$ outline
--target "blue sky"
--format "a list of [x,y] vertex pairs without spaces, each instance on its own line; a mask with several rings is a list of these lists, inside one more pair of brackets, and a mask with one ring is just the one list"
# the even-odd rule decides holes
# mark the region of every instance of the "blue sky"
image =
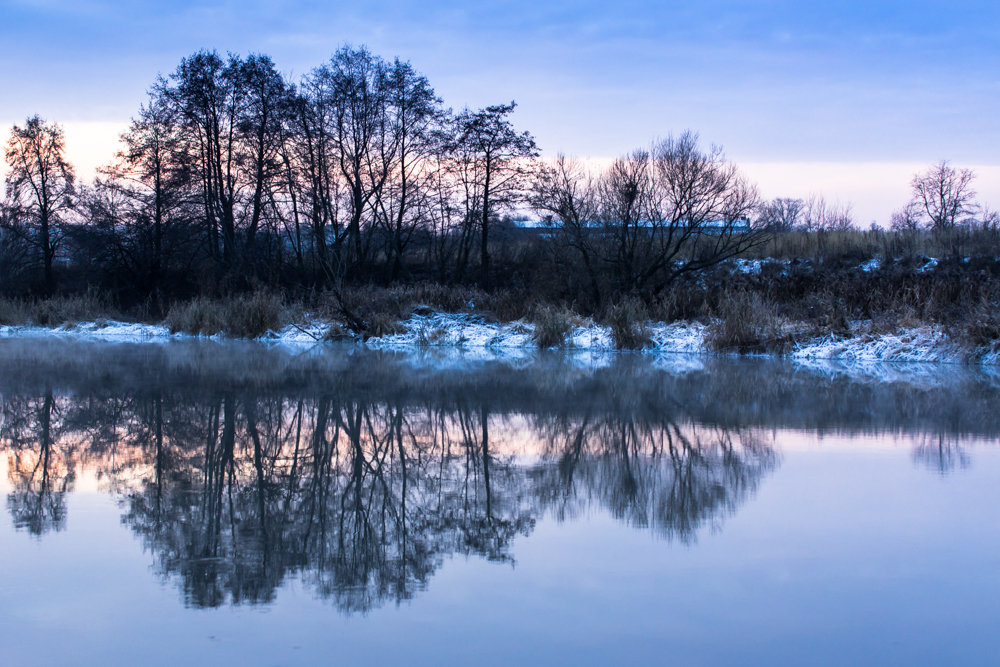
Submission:
[[[102,0],[0,0],[0,125],[8,125],[36,112],[67,124],[67,137],[100,152],[98,123],[124,123],[135,111],[156,74],[172,72],[180,58],[199,48],[267,53],[294,79],[321,62],[343,43],[364,44],[385,57],[398,55],[426,74],[446,103],[455,108],[518,100],[518,124],[534,133],[545,155],[611,156],[648,143],[652,138],[691,127],[742,164],[767,164],[772,178],[778,165],[827,165],[833,169],[859,163],[897,165],[887,189],[905,195],[905,171],[941,158],[978,166],[1000,165],[1000,2],[824,2],[769,0],[753,2],[551,2],[532,0],[497,2],[211,2],[106,2]],[[802,194],[804,170],[789,166],[789,190]],[[820,176],[810,191],[824,192],[838,185]],[[833,198],[851,198],[852,188],[831,192]],[[93,124],[95,135],[83,138],[87,124]],[[980,191],[992,188],[980,177]]]

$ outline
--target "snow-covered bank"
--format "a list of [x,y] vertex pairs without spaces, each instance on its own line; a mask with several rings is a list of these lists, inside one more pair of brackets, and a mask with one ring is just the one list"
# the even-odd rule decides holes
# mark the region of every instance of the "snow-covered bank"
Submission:
[[853,363],[866,362],[900,362],[907,363],[918,362],[961,363],[967,358],[967,353],[940,327],[919,327],[902,330],[896,333],[866,334],[848,338],[829,336],[802,343],[789,355],[796,360],[834,359]]
[[[402,332],[368,339],[365,343],[370,347],[385,349],[401,349],[417,347],[452,347],[470,349],[514,350],[533,350],[537,348],[534,337],[534,325],[524,321],[501,323],[487,321],[480,316],[467,314],[434,313],[429,315],[414,315],[401,324]],[[657,323],[650,326],[651,347],[646,351],[655,352],[690,354],[703,353],[707,328],[699,323],[677,322],[669,324]],[[615,346],[610,328],[587,320],[572,328],[566,337],[566,349],[614,352]]]
[[98,321],[67,324],[57,327],[43,327],[31,325],[0,325],[0,337],[58,337],[88,340],[100,340],[112,342],[142,342],[165,341],[174,336],[165,325],[107,320],[96,320]]
[[[525,321],[495,322],[478,315],[463,313],[431,313],[412,316],[399,324],[397,332],[367,339],[363,344],[370,348],[388,350],[432,349],[455,354],[466,359],[488,359],[527,360],[537,351],[533,324]],[[961,363],[969,360],[969,352],[952,339],[943,328],[926,326],[879,334],[866,333],[851,337],[828,336],[799,342],[787,356],[798,363],[812,367],[834,363],[853,367],[886,363]],[[0,326],[0,337],[52,337],[111,342],[152,343],[194,338],[189,334],[171,333],[165,325],[100,320],[50,328],[31,326]],[[648,324],[650,344],[642,353],[655,357],[674,355],[694,357],[711,353],[707,345],[709,327],[696,321]],[[616,352],[611,329],[590,320],[579,320],[567,335],[565,349],[586,363],[599,363]],[[295,347],[309,347],[324,344],[333,323],[316,319],[269,332],[257,340],[265,344]],[[979,354],[978,363],[989,366],[1000,364],[1000,349]],[[209,338],[216,340],[226,339],[220,334]]]

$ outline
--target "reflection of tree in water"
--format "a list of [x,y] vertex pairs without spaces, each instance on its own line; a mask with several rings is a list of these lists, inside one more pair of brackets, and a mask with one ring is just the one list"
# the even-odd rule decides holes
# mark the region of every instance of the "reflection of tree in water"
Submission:
[[[965,382],[943,394],[886,384],[822,381],[775,363],[711,367],[702,372],[670,375],[624,355],[610,367],[589,372],[542,360],[523,369],[508,366],[432,371],[377,354],[281,356],[255,347],[199,345],[189,353],[167,353],[158,346],[116,347],[82,355],[79,348],[6,340],[8,354],[0,356],[1,438],[12,488],[7,504],[17,526],[38,534],[66,525],[66,502],[78,465],[120,501],[124,521],[149,549],[162,576],[180,583],[190,605],[269,602],[286,576],[297,577],[347,612],[413,597],[452,553],[509,562],[515,536],[527,534],[543,512],[566,518],[598,506],[624,522],[685,543],[739,509],[778,462],[765,434],[775,427],[846,433],[923,432],[942,425],[951,436],[929,440],[915,450],[915,459],[943,472],[965,465],[968,457],[957,445],[970,435],[994,438],[1000,423],[995,409],[997,390]],[[540,459],[519,463],[510,454],[522,443],[543,442]],[[247,387],[242,393],[219,394],[219,387]],[[77,395],[52,395],[55,383]]]
[[72,490],[75,479],[75,463],[72,458],[72,450],[66,452],[59,438],[59,409],[51,391],[47,391],[43,397],[35,399],[16,399],[3,402],[3,428],[0,432],[0,443],[7,452],[8,480],[13,489],[6,499],[16,529],[24,529],[35,535],[41,535],[51,530],[61,531],[66,525],[66,494]]
[[[247,401],[228,396],[207,407],[176,409],[166,425],[141,426],[144,433],[168,435],[151,441],[153,466],[131,484],[138,489],[125,502],[127,521],[156,555],[163,574],[181,574],[187,601],[198,606],[269,601],[286,574],[296,573],[345,611],[365,611],[387,600],[404,601],[420,590],[449,554],[472,554],[498,561],[509,560],[513,537],[530,532],[537,515],[551,505],[563,510],[590,501],[601,503],[630,525],[655,527],[661,535],[688,540],[699,526],[737,508],[777,460],[772,450],[746,434],[687,432],[674,425],[655,427],[631,421],[577,422],[564,446],[533,471],[493,453],[488,408],[414,411],[395,405],[338,402],[333,399]],[[194,441],[171,438],[175,429],[197,436]]]
[[[146,395],[60,400],[58,429],[54,424],[55,401],[50,391],[38,399],[5,401],[5,447],[15,454],[34,451],[33,484],[14,484],[23,498],[62,499],[72,480],[71,451],[120,499],[125,521],[154,556],[161,575],[180,581],[187,603],[197,606],[269,602],[287,575],[297,576],[346,612],[363,612],[383,603],[411,598],[451,554],[474,555],[495,561],[510,561],[513,538],[530,533],[539,514],[551,508],[563,517],[596,502],[630,525],[652,527],[662,536],[689,540],[701,526],[737,509],[777,461],[772,449],[751,436],[626,418],[540,418],[527,431],[514,429],[513,441],[540,436],[548,447],[537,466],[517,465],[502,434],[506,417],[491,414],[487,403],[413,407],[400,402],[367,402],[326,395],[308,398],[254,397],[232,394],[197,399],[154,392]],[[8,502],[18,521],[28,500]],[[44,516],[65,520],[64,503]],[[52,456],[58,448],[61,474],[53,477]]]
[[[298,573],[344,610],[364,611],[387,599],[404,600],[421,587],[449,553],[464,553],[505,560],[512,537],[529,531],[534,521],[523,485],[524,475],[515,467],[489,453],[488,415],[460,410],[456,416],[413,413],[396,406],[335,403],[332,399],[243,401],[229,396],[196,410],[178,410],[146,432],[164,434],[147,443],[156,465],[139,475],[125,503],[127,521],[156,555],[164,574],[181,574],[187,601],[198,606],[269,601],[286,573]],[[197,439],[173,439],[176,423],[194,419],[201,428],[181,427],[188,436],[200,430]]]
[[538,467],[535,473],[540,496],[560,516],[572,515],[592,502],[607,508],[614,516],[632,526],[652,529],[662,537],[688,542],[694,539],[698,529],[735,512],[755,491],[762,477],[777,466],[777,456],[773,448],[753,433],[694,427],[683,428],[673,423],[655,424],[627,418],[608,417],[601,419],[586,418],[576,424],[554,423],[541,427],[549,433],[547,440],[552,462]]
[[945,475],[958,468],[967,468],[970,463],[970,457],[963,449],[957,438],[940,433],[936,435],[928,434],[913,448],[912,456],[914,461],[941,475]]

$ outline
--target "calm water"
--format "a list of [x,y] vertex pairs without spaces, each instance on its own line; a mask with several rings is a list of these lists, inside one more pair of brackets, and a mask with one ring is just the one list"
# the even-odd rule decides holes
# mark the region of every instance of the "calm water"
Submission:
[[0,524],[0,662],[7,664],[541,664],[996,664],[1000,657],[1000,380],[963,369],[883,369],[881,381],[760,360],[652,361],[626,356],[593,365],[557,356],[512,364],[342,350],[295,353],[253,345],[202,343],[136,346],[0,339],[0,484],[7,516]]

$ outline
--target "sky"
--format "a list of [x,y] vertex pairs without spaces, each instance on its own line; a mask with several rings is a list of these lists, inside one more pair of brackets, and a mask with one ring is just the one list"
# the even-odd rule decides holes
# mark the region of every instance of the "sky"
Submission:
[[68,155],[84,178],[113,155],[117,135],[137,110],[155,76],[172,72],[182,57],[203,48],[240,53],[267,53],[293,81],[324,61],[342,44],[365,45],[385,58],[400,57],[425,74],[447,105],[457,109],[517,100],[515,123],[533,133],[545,157],[566,154],[604,160],[689,128],[699,133],[705,144],[717,144],[755,180],[766,197],[819,195],[853,205],[859,223],[883,222],[907,200],[911,175],[941,159],[976,170],[979,199],[1000,208],[1000,2],[755,0],[674,2],[513,0],[499,1],[264,2],[259,0],[144,2],[89,0],[0,0],[0,132],[36,113],[65,125]]

